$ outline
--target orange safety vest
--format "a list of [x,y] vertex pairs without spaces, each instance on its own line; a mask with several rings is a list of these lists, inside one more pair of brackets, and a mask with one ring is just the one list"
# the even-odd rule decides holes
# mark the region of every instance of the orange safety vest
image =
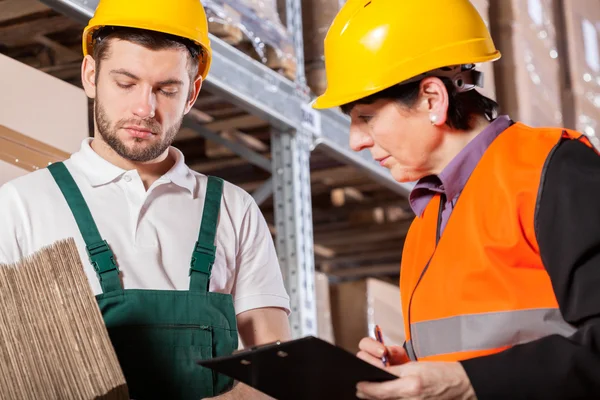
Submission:
[[541,260],[534,224],[534,216],[545,164],[561,139],[580,140],[591,147],[589,141],[577,132],[552,128],[532,128],[516,122],[496,138],[482,157],[465,186],[446,225],[443,234],[436,245],[440,208],[440,195],[436,195],[430,202],[422,215],[415,218],[408,232],[403,252],[400,277],[400,285],[407,351],[411,360],[442,361],[456,361],[495,353],[515,345],[553,334],[570,335],[576,330],[562,318],[549,276]]

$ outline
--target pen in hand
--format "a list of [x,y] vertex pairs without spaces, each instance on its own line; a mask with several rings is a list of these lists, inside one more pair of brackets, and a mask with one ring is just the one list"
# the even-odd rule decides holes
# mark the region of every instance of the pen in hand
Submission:
[[[379,325],[375,325],[374,331],[376,340],[385,346],[381,329]],[[384,366],[388,368],[389,364],[387,356],[387,348],[381,358],[381,360]]]

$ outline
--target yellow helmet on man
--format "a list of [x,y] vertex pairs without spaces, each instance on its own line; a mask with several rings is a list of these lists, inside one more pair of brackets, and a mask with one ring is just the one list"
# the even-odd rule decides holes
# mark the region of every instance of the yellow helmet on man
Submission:
[[93,33],[102,27],[109,26],[136,28],[160,32],[190,40],[200,47],[199,64],[199,74],[205,79],[210,68],[212,57],[212,52],[208,35],[208,24],[205,11],[200,0],[179,0],[175,1],[155,0],[100,0],[93,17],[84,30],[82,39],[84,56],[93,52]]
[[[313,107],[319,109],[335,107],[356,101],[400,83],[427,75],[440,76],[462,76],[460,66],[496,60],[501,56],[495,46],[484,21],[469,0],[348,0],[333,21],[325,39],[324,46],[327,89],[314,103]],[[448,71],[439,70],[445,67],[453,67]]]

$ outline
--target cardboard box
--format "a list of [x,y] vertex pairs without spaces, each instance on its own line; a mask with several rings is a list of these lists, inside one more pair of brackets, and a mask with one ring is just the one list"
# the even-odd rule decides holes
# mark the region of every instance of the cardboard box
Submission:
[[562,1],[560,6],[562,11],[563,23],[561,35],[564,39],[563,44],[568,56],[568,64],[563,63],[566,75],[563,96],[563,106],[566,126],[584,133],[597,141],[600,136],[600,5],[597,0],[579,0],[575,1]]
[[333,329],[331,308],[330,287],[328,276],[321,272],[315,271],[315,291],[317,314],[317,336],[322,339],[330,343],[335,344],[334,330]]
[[491,25],[496,45],[502,53],[502,58],[495,63],[496,87],[496,95],[501,107],[501,113],[507,113],[512,118],[534,126],[563,126],[561,99],[559,54],[557,50],[556,31],[554,20],[554,0],[490,0]]
[[4,95],[0,97],[0,185],[37,168],[42,168],[50,162],[66,158],[79,149],[83,139],[89,136],[88,117],[88,100],[83,90],[1,54],[0,55],[0,82]]
[[[491,99],[496,100],[494,71],[494,63],[490,62],[478,64],[476,69],[484,73],[484,88],[477,88],[478,91],[485,96]],[[490,29],[489,7],[489,0],[471,0],[471,2],[475,7],[487,25],[488,29]]]
[[402,314],[399,287],[395,285],[373,278],[368,278],[363,280],[340,283],[331,286],[331,301],[333,325],[336,345],[354,353],[358,352],[358,345],[361,339],[368,336],[373,337],[374,325],[379,324],[383,332],[385,345],[401,345],[405,342],[404,325]]
[[6,163],[23,170],[32,171],[43,168],[51,163],[64,160],[69,157],[69,153],[63,151],[10,129],[0,124],[0,159]]

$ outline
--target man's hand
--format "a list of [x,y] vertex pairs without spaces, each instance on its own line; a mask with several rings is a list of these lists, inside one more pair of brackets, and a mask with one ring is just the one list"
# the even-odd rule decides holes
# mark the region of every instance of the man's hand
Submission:
[[[468,400],[476,399],[473,389],[461,364],[454,362],[411,362],[402,346],[392,346],[386,347],[373,339],[368,337],[361,340],[359,344],[360,351],[356,356],[401,378],[395,380],[381,383],[361,382],[357,385],[357,397],[362,399],[381,400],[403,399]],[[390,367],[384,367],[381,358],[384,354],[388,357]]]
[[[291,332],[287,315],[283,310],[276,308],[261,308],[247,311],[237,316],[237,323],[240,337],[245,348],[270,343],[277,341],[286,341],[291,339]],[[221,395],[210,398],[216,400],[273,400],[271,397],[248,386],[242,383],[237,383],[232,390]]]

